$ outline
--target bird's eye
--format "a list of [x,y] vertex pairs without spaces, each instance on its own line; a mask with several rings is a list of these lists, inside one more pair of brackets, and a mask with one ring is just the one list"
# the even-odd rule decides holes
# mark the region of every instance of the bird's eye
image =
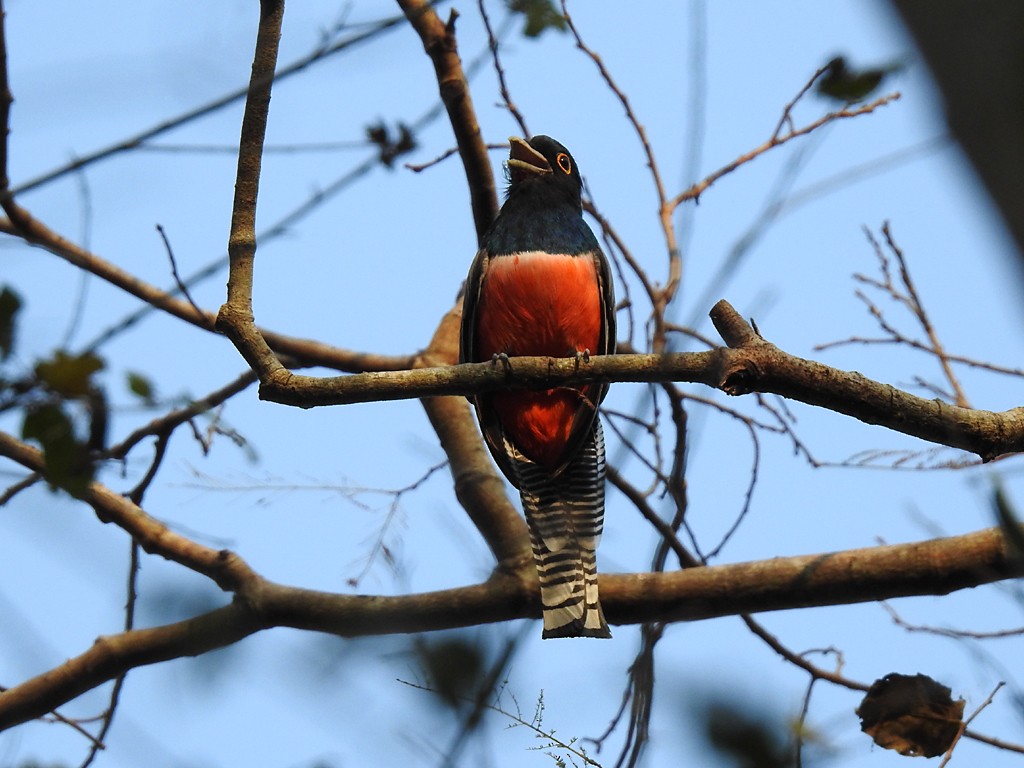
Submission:
[[566,174],[570,174],[572,170],[572,165],[570,157],[565,153],[559,153],[556,158],[556,161],[561,170]]

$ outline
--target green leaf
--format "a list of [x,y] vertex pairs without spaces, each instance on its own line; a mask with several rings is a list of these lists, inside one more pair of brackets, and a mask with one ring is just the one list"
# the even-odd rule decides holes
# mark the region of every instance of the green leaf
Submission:
[[22,305],[21,297],[6,284],[0,292],[0,361],[6,360],[10,355],[14,347],[16,320],[16,316]]
[[45,404],[29,410],[25,417],[22,428],[22,439],[37,441],[42,446],[45,464],[44,476],[52,489],[62,488],[75,497],[83,497],[94,475],[94,468],[87,446],[75,436],[73,423],[61,407],[55,404]]
[[50,390],[64,397],[71,398],[85,397],[92,385],[91,376],[105,366],[103,360],[94,354],[70,355],[59,349],[52,359],[38,362],[35,369],[37,376]]
[[507,0],[507,6],[510,12],[522,14],[525,18],[523,33],[526,37],[536,38],[549,29],[564,31],[567,27],[565,19],[551,0]]
[[155,389],[150,379],[142,374],[130,370],[127,374],[127,384],[130,391],[135,395],[145,402],[146,406],[155,404]]

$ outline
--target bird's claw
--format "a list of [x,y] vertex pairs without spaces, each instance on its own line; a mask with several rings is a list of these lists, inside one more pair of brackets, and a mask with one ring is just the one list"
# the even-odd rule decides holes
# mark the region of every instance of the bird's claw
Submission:
[[576,370],[579,370],[581,362],[588,365],[590,361],[590,350],[585,348],[584,350],[580,351],[577,350],[572,356],[574,360]]
[[494,353],[491,360],[492,366],[496,367],[499,363],[503,368],[506,375],[511,375],[512,371],[512,366],[508,355],[504,352]]

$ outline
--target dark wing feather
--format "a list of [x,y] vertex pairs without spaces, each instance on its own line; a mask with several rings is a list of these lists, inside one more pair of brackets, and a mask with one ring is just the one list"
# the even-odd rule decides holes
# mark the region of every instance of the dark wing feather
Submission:
[[[481,288],[491,256],[482,247],[477,253],[472,264],[464,287],[463,300],[463,312],[460,335],[459,363],[478,362],[476,351],[476,312]],[[486,444],[497,465],[513,485],[518,488],[518,482],[516,474],[505,448],[503,431],[497,417],[495,410],[486,406],[487,394],[468,398],[474,406]]]

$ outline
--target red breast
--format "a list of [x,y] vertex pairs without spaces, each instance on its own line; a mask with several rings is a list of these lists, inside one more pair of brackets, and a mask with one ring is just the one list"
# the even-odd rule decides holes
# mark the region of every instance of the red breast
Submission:
[[[596,353],[599,348],[603,318],[596,266],[591,254],[571,256],[533,251],[496,257],[490,261],[480,292],[477,313],[477,357],[485,360],[502,353],[512,356],[540,356],[565,357],[588,350]],[[541,392],[497,393],[490,398],[508,438],[529,458],[549,468],[557,467],[561,463],[572,426],[581,409],[597,406],[587,402],[591,387],[554,389]]]

